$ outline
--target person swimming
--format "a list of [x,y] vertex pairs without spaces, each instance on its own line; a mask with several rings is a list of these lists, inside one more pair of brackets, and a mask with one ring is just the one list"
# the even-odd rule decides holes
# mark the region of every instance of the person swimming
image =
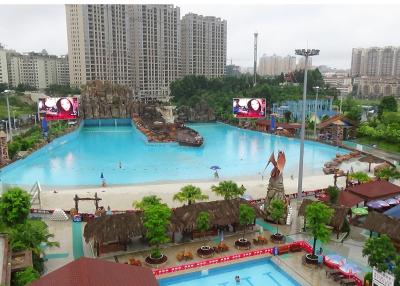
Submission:
[[236,278],[235,279],[236,283],[240,283],[240,276],[238,275],[234,277]]

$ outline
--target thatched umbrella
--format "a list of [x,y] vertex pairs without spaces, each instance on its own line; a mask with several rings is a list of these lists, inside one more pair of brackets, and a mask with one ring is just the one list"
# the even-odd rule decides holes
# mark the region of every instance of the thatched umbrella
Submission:
[[371,170],[371,165],[372,163],[379,164],[385,162],[385,161],[379,158],[375,157],[371,155],[366,155],[368,156],[363,157],[358,161],[363,162],[369,163],[369,167],[368,172],[372,171]]

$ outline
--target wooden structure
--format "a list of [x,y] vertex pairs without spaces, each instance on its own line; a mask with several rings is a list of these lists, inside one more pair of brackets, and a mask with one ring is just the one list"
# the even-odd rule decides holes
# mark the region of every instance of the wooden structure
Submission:
[[30,250],[24,250],[26,251],[13,252],[11,258],[11,271],[13,272],[22,270],[28,267],[33,265],[32,255],[32,251]]
[[0,276],[0,285],[8,286],[10,285],[11,277],[11,253],[12,253],[9,242],[7,234],[0,234],[0,246],[1,255]]
[[398,219],[392,218],[384,214],[373,211],[370,211],[364,223],[361,227],[370,230],[370,234],[372,237],[372,232],[375,232],[379,234],[384,234],[388,235],[398,250],[400,251],[400,220]]
[[103,260],[83,257],[79,259],[71,262],[58,269],[51,272],[43,276],[38,280],[31,283],[30,286],[73,286],[77,285],[82,286],[102,286],[107,285],[130,286],[157,286],[159,285],[151,269],[138,266],[134,266],[126,264],[122,264]]
[[355,195],[359,197],[365,202],[373,200],[381,199],[385,199],[393,197],[396,195],[400,194],[400,187],[385,180],[380,180],[378,181],[374,181],[361,184],[346,188],[346,191],[350,192]]
[[[337,238],[338,238],[344,224],[351,209],[349,207],[337,205],[331,205],[326,203],[328,206],[334,210],[334,213],[329,224],[328,225],[332,227],[334,232],[337,234]],[[306,221],[306,210],[307,206],[316,201],[308,199],[304,199],[299,209],[298,214],[299,216],[303,216],[304,218],[305,223]]]
[[143,211],[136,211],[127,213],[108,215],[98,217],[93,220],[88,222],[85,226],[83,235],[87,243],[91,240],[93,240],[97,256],[105,253],[119,251],[126,251],[128,243],[130,242],[131,238],[141,236],[145,233],[143,223]]
[[192,232],[198,228],[196,222],[199,212],[209,212],[209,221],[211,226],[223,226],[232,225],[236,229],[239,225],[239,209],[241,204],[246,204],[253,207],[255,211],[256,218],[265,218],[265,213],[259,209],[256,205],[252,205],[247,201],[243,199],[233,199],[229,200],[225,200],[205,202],[201,202],[176,208],[173,210],[173,214],[171,218],[171,228],[173,232],[180,231],[187,231]]
[[94,198],[86,197],[81,198],[76,194],[74,198],[75,204],[75,208],[78,213],[79,211],[79,201],[85,201],[90,200],[95,202],[96,212],[99,208],[99,206],[98,202],[102,199],[97,196],[97,192],[96,191]]
[[[297,123],[288,123],[276,122],[275,125],[275,130],[277,133],[288,134],[292,137],[296,135],[297,131],[301,128],[301,124]],[[269,120],[260,119],[256,121],[256,128],[258,131],[267,132],[271,132],[271,121]],[[285,130],[289,133],[284,132],[282,131]]]
[[323,121],[317,125],[318,134],[321,135],[329,134],[333,144],[337,145],[341,145],[341,142],[352,136],[355,131],[355,128],[357,124],[356,122],[346,117],[342,114],[338,114],[327,119]]

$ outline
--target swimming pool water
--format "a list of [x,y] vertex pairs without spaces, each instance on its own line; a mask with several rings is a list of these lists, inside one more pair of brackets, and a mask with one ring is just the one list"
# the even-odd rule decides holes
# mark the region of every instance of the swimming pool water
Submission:
[[[159,281],[159,286],[239,286],[292,286],[301,285],[283,271],[268,258],[263,258],[255,260],[239,263],[222,267],[214,268],[207,271],[202,271],[161,279]],[[238,274],[240,278],[240,283],[236,283],[235,278]]]
[[[100,176],[103,172],[107,184],[121,184],[144,183],[160,181],[202,180],[213,178],[213,171],[208,168],[213,165],[220,166],[219,174],[221,179],[234,179],[240,177],[261,178],[261,174],[272,151],[284,150],[287,160],[284,172],[286,176],[296,176],[298,172],[299,148],[300,140],[241,129],[220,123],[189,124],[204,137],[204,145],[198,148],[194,147],[180,146],[176,143],[148,143],[144,135],[133,126],[82,126],[77,131],[57,139],[26,158],[18,161],[2,169],[0,173],[2,183],[10,184],[31,185],[38,181],[43,185],[54,186],[100,185],[101,181]],[[322,174],[322,167],[324,163],[334,157],[336,153],[346,153],[346,150],[314,142],[307,141],[305,145],[304,174]],[[271,165],[265,173],[266,177],[271,169]]]

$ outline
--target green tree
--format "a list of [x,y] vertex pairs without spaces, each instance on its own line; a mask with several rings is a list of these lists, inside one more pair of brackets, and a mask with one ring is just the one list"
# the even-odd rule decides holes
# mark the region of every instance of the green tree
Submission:
[[395,277],[395,286],[400,286],[400,255],[397,255],[394,262],[395,266],[394,270],[393,268],[393,273]]
[[279,220],[283,218],[285,214],[285,204],[283,200],[278,199],[274,199],[271,201],[271,205],[269,209],[269,210],[271,217],[276,224],[277,224],[276,233],[277,235],[279,232],[278,226],[279,224]]
[[368,263],[370,267],[376,267],[380,271],[385,271],[389,269],[389,264],[395,259],[396,255],[396,250],[393,244],[390,239],[387,235],[384,234],[379,237],[369,238],[365,243],[362,251],[362,255],[368,257]]
[[188,206],[195,202],[198,201],[208,200],[209,197],[207,195],[203,194],[200,188],[192,185],[186,185],[177,193],[173,196],[173,200],[175,201],[184,202],[188,202]]
[[30,209],[31,205],[30,201],[30,197],[28,193],[20,188],[16,187],[8,189],[0,198],[0,218],[3,223],[7,226],[13,226],[17,224],[20,224],[25,222],[28,216]]
[[144,208],[144,227],[146,228],[146,232],[145,236],[148,240],[150,244],[155,245],[155,247],[152,252],[152,257],[157,258],[161,257],[159,245],[167,242],[171,239],[167,236],[168,226],[170,223],[171,211],[166,204],[161,204],[149,206]]
[[214,184],[211,188],[211,190],[218,195],[224,197],[225,200],[228,200],[240,197],[244,194],[246,190],[243,186],[239,187],[238,187],[236,183],[232,181],[223,181],[218,184],[218,186],[214,186]]
[[375,172],[376,177],[377,177],[380,179],[386,180],[395,179],[400,179],[400,172],[394,167],[385,167],[387,168],[383,168]]
[[398,106],[397,107],[397,102],[394,96],[384,96],[381,100],[379,105],[378,108],[378,115],[380,118],[385,111],[393,112],[397,112]]
[[364,183],[371,181],[371,179],[368,175],[367,173],[360,171],[352,173],[349,174],[349,179],[357,180],[359,184]]
[[306,207],[306,220],[307,228],[310,232],[313,237],[313,249],[312,256],[315,257],[316,243],[317,239],[324,243],[329,241],[331,233],[330,229],[326,226],[330,221],[333,214],[333,210],[326,205],[321,202],[313,202]]
[[159,205],[161,204],[162,199],[158,197],[155,195],[151,195],[149,196],[145,196],[139,201],[134,201],[132,205],[134,208],[142,210],[150,206]]
[[24,270],[13,273],[12,274],[12,281],[11,285],[16,286],[24,286],[29,284],[38,279],[39,279],[40,275],[38,271],[37,271],[33,268],[29,266],[25,269]]
[[243,240],[245,237],[246,229],[248,226],[249,225],[253,223],[255,218],[255,212],[254,208],[251,207],[246,204],[240,204],[239,209],[239,222],[243,227]]
[[205,234],[209,229],[210,226],[208,225],[210,224],[209,219],[209,213],[204,211],[198,214],[196,221],[196,226],[197,230],[203,233],[204,233],[204,242],[205,240],[206,234]]
[[344,112],[345,116],[354,121],[359,122],[361,119],[362,111],[363,111],[361,106],[359,105],[357,101],[350,96],[348,96],[342,103],[342,111]]
[[32,250],[33,253],[40,255],[42,250],[41,246],[44,245],[48,247],[59,247],[59,242],[50,241],[50,239],[54,238],[54,235],[49,233],[47,224],[40,220],[28,220],[23,223],[16,225],[9,231],[10,239],[10,244],[13,251]]
[[340,192],[338,188],[335,186],[330,186],[327,188],[327,192],[329,197],[329,202],[332,204],[336,204],[338,200]]

